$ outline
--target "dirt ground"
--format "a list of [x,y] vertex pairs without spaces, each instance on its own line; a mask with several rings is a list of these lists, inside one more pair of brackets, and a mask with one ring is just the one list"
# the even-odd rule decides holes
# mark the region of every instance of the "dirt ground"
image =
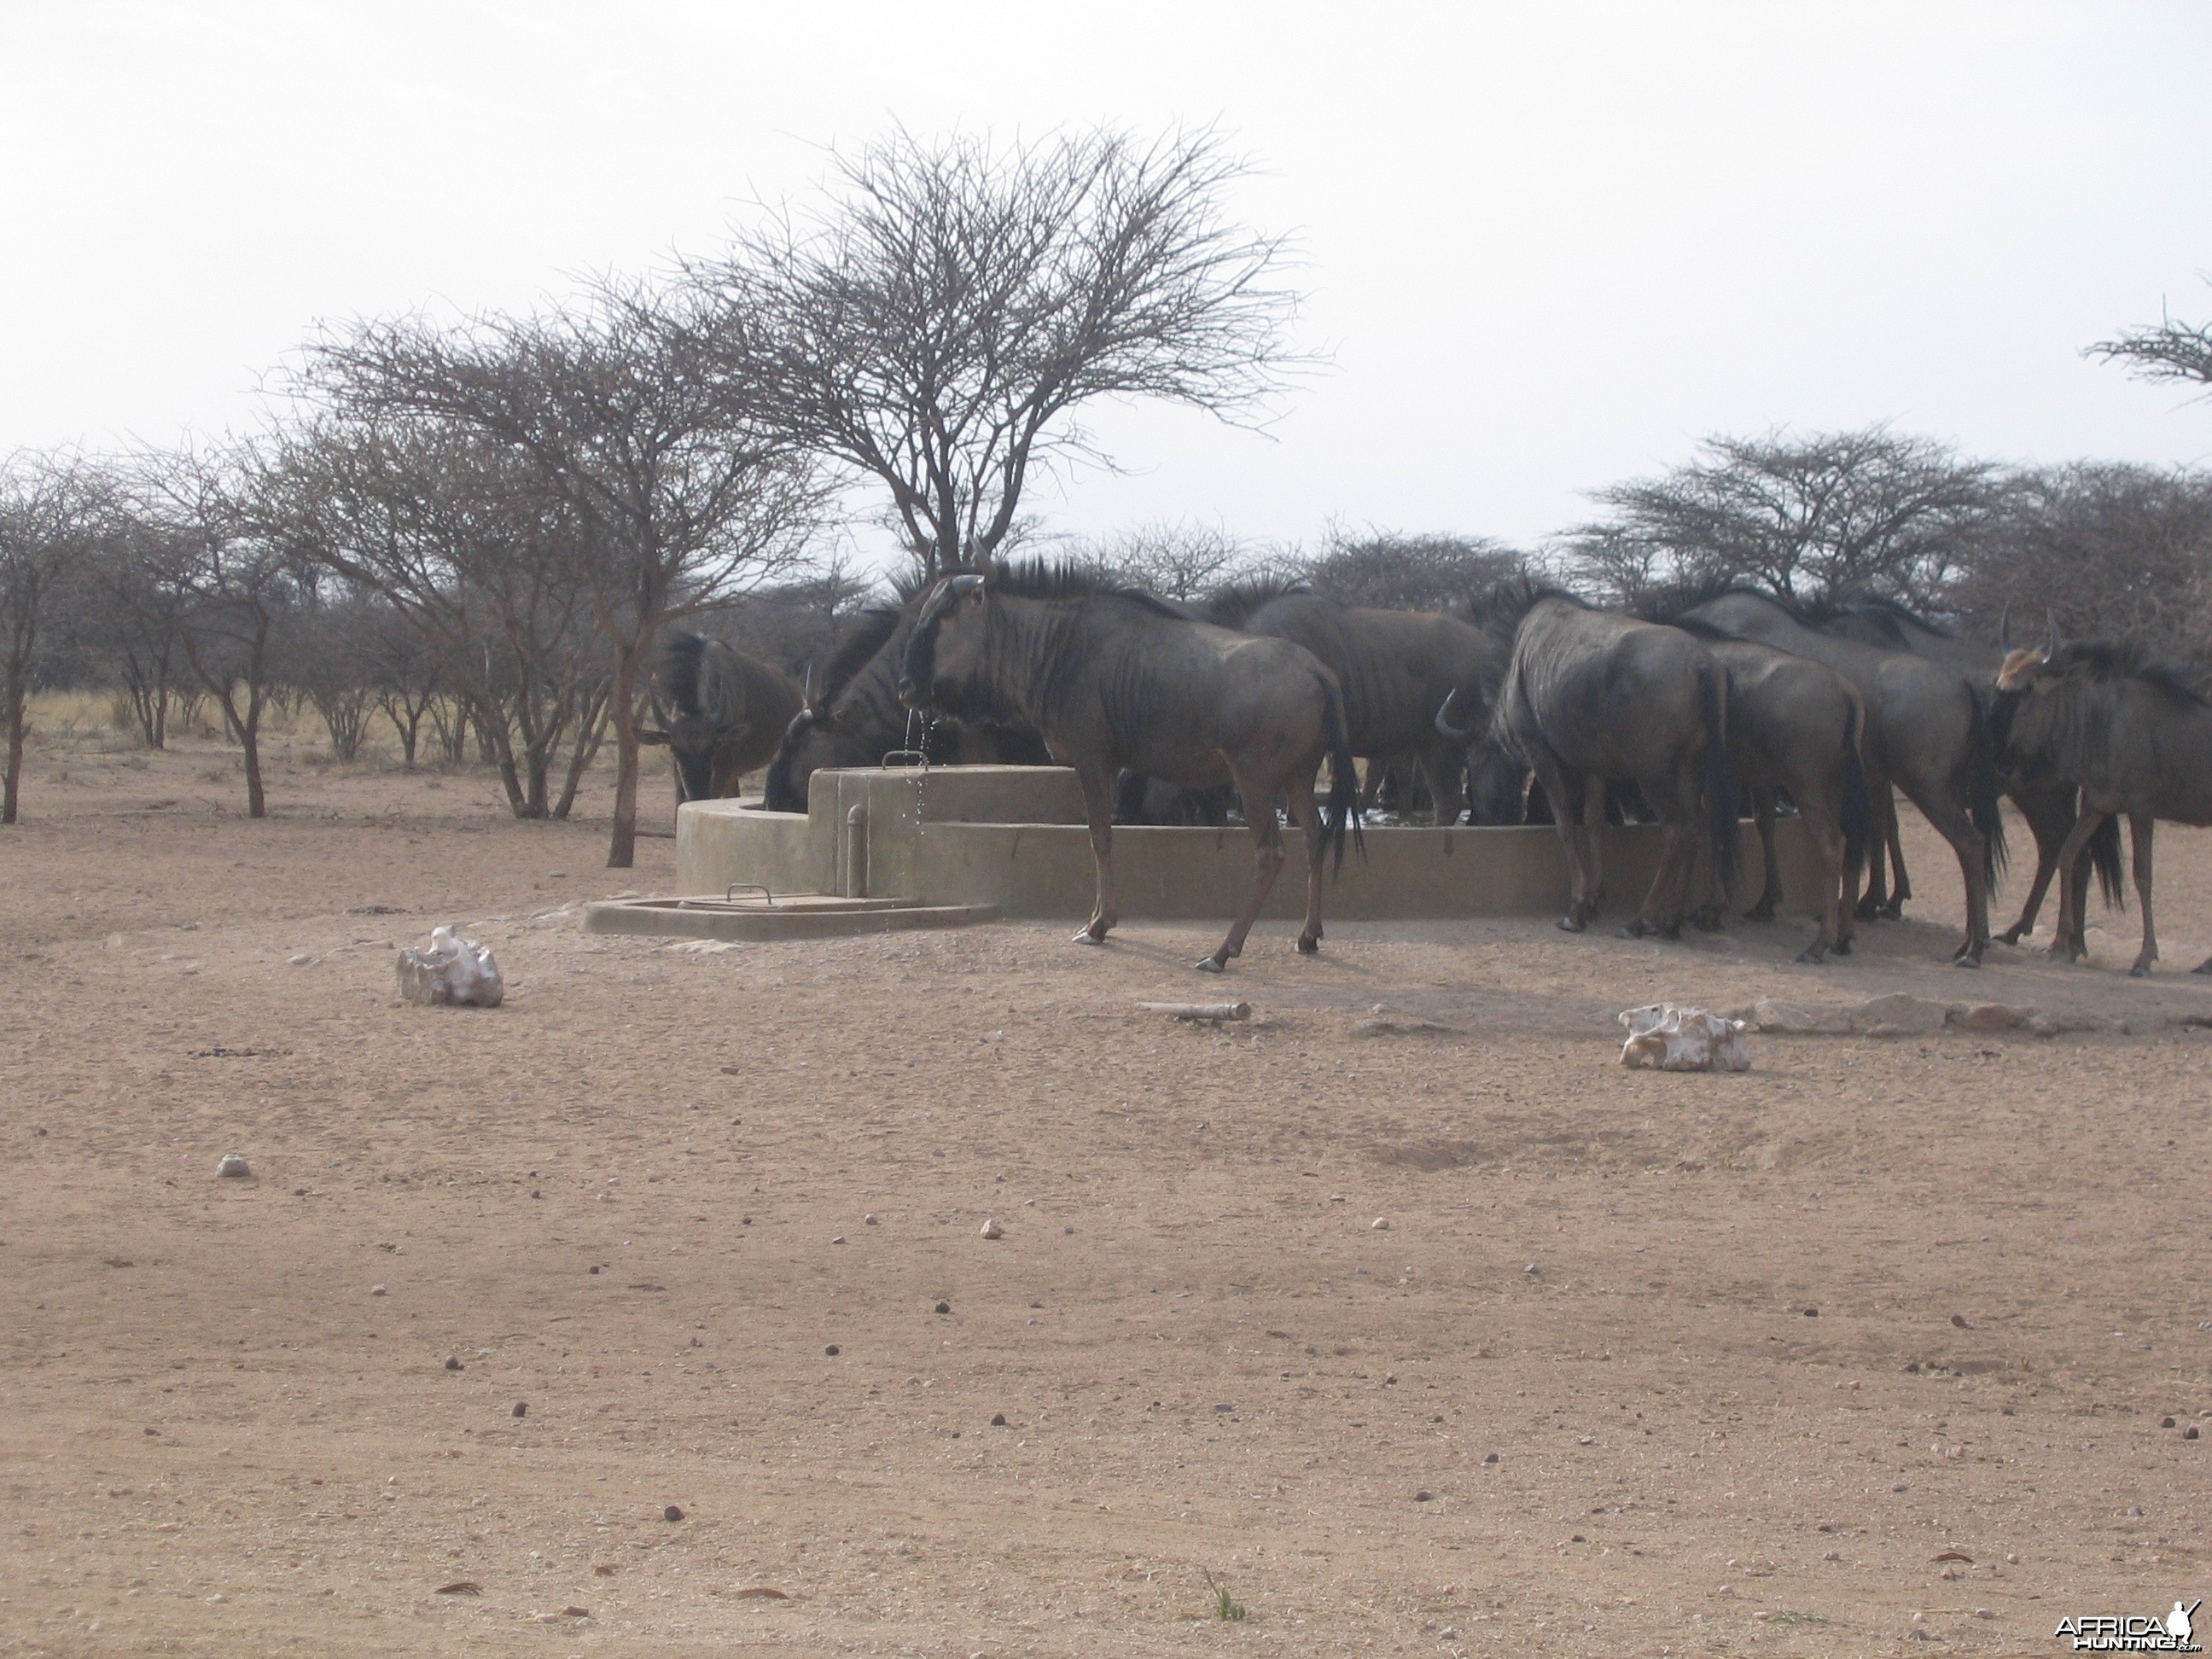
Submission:
[[[1335,925],[1316,961],[1267,925],[1225,985],[1189,971],[1215,928],[1135,925],[1091,951],[1051,925],[711,950],[582,934],[577,902],[672,881],[673,842],[649,840],[635,872],[604,870],[604,823],[514,823],[483,775],[336,769],[279,756],[269,822],[247,823],[220,753],[131,754],[85,738],[33,758],[23,826],[0,833],[0,1126],[11,1166],[0,1189],[0,1654],[1690,1654],[2058,1653],[2057,1621],[2212,1597],[2212,1291],[2206,1287],[2211,981],[2185,973],[2212,950],[2212,836],[2161,832],[2161,971],[2130,982],[2136,917],[2099,915],[2087,969],[1998,946],[1978,976],[1949,968],[1958,878],[1915,821],[1913,921],[1874,927],[1846,963],[1794,965],[1809,924],[1748,925],[1677,945],[1560,934],[1543,921]],[[1758,1038],[1745,1076],[1625,1073],[1614,1014],[1647,1000],[1851,1000],[1895,990],[2118,1015],[2128,1035]],[[511,995],[496,1012],[420,1010],[393,994],[394,946],[460,921],[498,951]],[[1255,1006],[1248,1027],[1176,1027],[1133,1005],[1230,989]]]

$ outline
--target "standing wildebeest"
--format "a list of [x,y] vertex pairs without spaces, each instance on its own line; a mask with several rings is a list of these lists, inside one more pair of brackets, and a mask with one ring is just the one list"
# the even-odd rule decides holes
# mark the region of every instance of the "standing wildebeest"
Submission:
[[[1662,852],[1652,886],[1624,934],[1678,936],[1703,848],[1724,891],[1733,877],[1736,789],[1729,758],[1726,673],[1698,641],[1680,630],[1595,610],[1561,590],[1518,576],[1500,583],[1472,607],[1475,623],[1487,637],[1483,681],[1492,702],[1491,736],[1530,765],[1552,803],[1571,872],[1571,899],[1560,927],[1580,932],[1595,912],[1601,884],[1601,842],[1608,780],[1633,779],[1662,826]],[[1439,732],[1462,743],[1474,734],[1450,721],[1456,687],[1433,715]]]
[[[1858,595],[1831,607],[1816,624],[1822,631],[1884,649],[1908,652],[1964,672],[1981,694],[1990,690],[2010,650],[2008,637],[1992,648],[1964,639],[1892,599]],[[2057,867],[2057,854],[2076,820],[2078,789],[2063,781],[2031,776],[2004,762],[2003,734],[1999,731],[2000,789],[2014,801],[2035,837],[2038,858],[2033,880],[2015,923],[1996,937],[2011,945],[2031,931]],[[2089,844],[2092,864],[2108,903],[2120,902],[2122,890],[2118,818],[2107,818],[2093,834]],[[1879,890],[1881,877],[1878,854],[1873,864],[1865,910],[1895,915],[1911,890],[1901,850],[1894,837],[1893,817],[1887,843],[1894,877],[1893,898],[1885,906]],[[2071,878],[2078,884],[2072,914],[2075,926],[2075,948],[2081,951],[2088,867],[2077,863]]]
[[1453,824],[1461,815],[1467,745],[1437,732],[1433,714],[1455,686],[1474,683],[1486,643],[1479,631],[1449,614],[1356,608],[1278,582],[1237,585],[1215,594],[1205,606],[1205,620],[1251,634],[1288,639],[1307,649],[1334,673],[1341,688],[1349,741],[1354,756],[1369,761],[1370,777],[1379,785],[1389,763],[1408,757],[1418,765],[1434,806],[1436,824]]
[[1685,611],[1680,619],[1734,637],[1752,639],[1826,665],[1852,683],[1865,701],[1866,725],[1863,749],[1867,784],[1881,836],[1893,834],[1892,786],[1904,793],[1952,846],[1960,861],[1966,898],[1966,936],[1954,957],[1962,966],[1978,968],[1989,939],[1987,896],[2003,858],[2003,834],[1991,733],[1984,704],[1965,675],[1917,655],[1885,650],[1813,629],[1785,605],[1763,593],[1726,591]]
[[[933,587],[905,647],[899,691],[909,705],[1020,720],[1041,733],[1054,758],[1075,769],[1084,799],[1098,880],[1094,915],[1077,940],[1098,945],[1118,920],[1111,860],[1115,783],[1123,768],[1195,789],[1234,782],[1256,848],[1253,887],[1218,951],[1196,966],[1218,973],[1241,949],[1285,858],[1275,810],[1279,802],[1304,835],[1309,867],[1306,920],[1297,948],[1310,954],[1322,939],[1322,866],[1333,844],[1340,868],[1348,827],[1357,832],[1357,785],[1335,677],[1307,651],[1285,640],[1248,635],[1191,620],[1167,603],[1133,589],[1112,589],[1093,574],[1047,567],[992,565],[985,574],[950,576]],[[1333,772],[1326,820],[1314,801],[1315,776],[1326,757]]]
[[735,793],[739,778],[769,761],[804,700],[799,687],[771,665],[695,632],[673,632],[662,644],[653,678],[656,706],[665,696],[663,729],[640,731],[640,741],[671,747],[680,801],[720,799]]
[[894,602],[871,606],[857,618],[823,668],[812,700],[790,720],[769,765],[764,805],[771,811],[806,811],[809,779],[817,769],[879,767],[889,754],[919,752],[927,763],[1042,764],[1048,757],[1034,733],[1003,726],[926,718],[909,709],[898,697],[899,665],[927,590],[915,587]]
[[1839,955],[1850,952],[1853,929],[1850,893],[1872,817],[1860,750],[1866,717],[1862,696],[1844,677],[1811,659],[1753,641],[1738,640],[1689,625],[1729,674],[1729,747],[1740,781],[1752,797],[1764,854],[1764,890],[1747,916],[1771,921],[1782,893],[1775,839],[1778,790],[1786,791],[1807,827],[1823,865],[1823,897],[1816,938],[1797,959],[1819,963],[1832,946]]
[[[2161,818],[2201,827],[2212,823],[2212,702],[2188,682],[2184,671],[2125,644],[2100,641],[2060,643],[2053,629],[2042,646],[2012,651],[1997,678],[1998,692],[2009,702],[2008,750],[2024,768],[2079,786],[2082,810],[2058,854],[2060,867],[2069,872],[2094,832],[2110,816],[2127,814],[2132,843],[2134,873],[2142,917],[2142,942],[2130,975],[2145,977],[2158,956],[2151,898],[2154,822]],[[2060,920],[2051,956],[2070,962],[2081,955],[2076,884],[2060,884]],[[2212,959],[2195,971],[2212,974]]]

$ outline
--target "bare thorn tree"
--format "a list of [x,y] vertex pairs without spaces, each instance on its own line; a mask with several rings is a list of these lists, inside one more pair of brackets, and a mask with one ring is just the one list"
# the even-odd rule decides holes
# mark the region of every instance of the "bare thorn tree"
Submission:
[[418,419],[459,422],[517,452],[575,514],[595,617],[616,657],[610,708],[618,744],[611,868],[634,863],[639,761],[637,706],[647,684],[649,654],[664,625],[787,571],[801,561],[823,505],[820,488],[788,437],[763,425],[701,350],[709,331],[682,308],[684,297],[609,281],[573,308],[532,318],[485,317],[458,328],[438,328],[422,318],[368,323],[325,337],[310,349],[301,386],[345,418],[373,423]]
[[1140,525],[1099,540],[1078,544],[1076,556],[1112,572],[1121,580],[1167,599],[1195,600],[1253,563],[1255,556],[1249,545],[1218,526],[1160,522]]
[[14,455],[0,465],[0,724],[5,729],[5,766],[0,766],[0,825],[17,823],[21,768],[28,732],[27,702],[43,638],[64,591],[94,556],[112,523],[112,500],[106,480],[92,465],[71,453]]
[[1962,459],[1936,441],[1897,435],[1880,426],[1856,431],[1795,436],[1781,430],[1756,439],[1718,437],[1704,443],[1701,459],[1652,478],[1609,487],[1594,494],[1613,516],[1571,532],[1567,562],[1609,599],[1631,604],[1663,583],[1744,577],[1784,598],[1815,601],[1867,589],[1932,604],[1951,574],[1962,545],[1988,516],[1996,494],[1996,469]]
[[972,552],[988,556],[1006,540],[1032,472],[1060,463],[1110,464],[1072,412],[1097,398],[1164,398],[1233,421],[1255,417],[1294,361],[1285,342],[1297,298],[1278,284],[1285,244],[1243,229],[1226,216],[1229,191],[1249,170],[1209,131],[1176,134],[1149,144],[1107,129],[1006,148],[966,137],[928,144],[899,129],[853,155],[835,156],[823,200],[809,213],[777,213],[691,274],[718,306],[714,346],[732,387],[793,442],[888,489],[892,520],[927,577]]
[[2084,349],[2084,356],[2122,363],[2129,372],[2145,380],[2191,382],[2212,387],[2212,325],[2192,325],[2175,320],[2167,314],[2158,325],[2131,329],[2112,340],[2096,343]]

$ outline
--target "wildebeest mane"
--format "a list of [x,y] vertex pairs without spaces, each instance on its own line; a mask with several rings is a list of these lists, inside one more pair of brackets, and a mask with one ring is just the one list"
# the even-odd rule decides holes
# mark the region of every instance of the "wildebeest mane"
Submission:
[[1589,602],[1565,587],[1525,572],[1503,578],[1468,599],[1466,617],[1475,627],[1492,632],[1514,628],[1534,605],[1550,599],[1560,599],[1579,609],[1589,609]]
[[1681,627],[1684,614],[1719,599],[1741,592],[1782,605],[1773,595],[1736,574],[1680,578],[1658,584],[1644,591],[1628,607],[1628,613],[1643,621]]
[[2051,670],[2063,675],[2078,671],[2083,678],[2104,684],[2130,678],[2148,684],[2182,706],[2199,708],[2212,706],[2197,678],[2186,665],[2172,659],[2154,656],[2144,647],[2132,641],[2092,640],[2064,642],[2049,660]]
[[861,611],[834,649],[821,672],[811,701],[817,706],[826,706],[835,702],[862,669],[883,649],[899,626],[905,609],[902,604],[885,602],[871,605]]
[[1953,630],[1893,597],[1861,591],[1843,596],[1822,608],[1829,617],[1850,613],[1881,625],[1899,640],[1900,649],[1906,644],[1901,628],[1907,625],[1946,641],[1956,637]]
[[1313,590],[1302,579],[1291,575],[1280,574],[1236,580],[1212,590],[1201,606],[1202,619],[1217,626],[1239,629],[1263,606],[1286,595],[1312,595]]
[[1087,562],[1025,558],[1001,562],[993,586],[995,592],[1008,597],[1051,601],[1094,597],[1116,598],[1133,601],[1160,615],[1187,619],[1189,612]]

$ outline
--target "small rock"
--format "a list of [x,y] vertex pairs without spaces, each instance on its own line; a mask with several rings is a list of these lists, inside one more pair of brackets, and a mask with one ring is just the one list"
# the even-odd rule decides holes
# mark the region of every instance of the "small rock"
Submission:
[[662,1512],[664,1520],[670,1522],[680,1522],[685,1519],[684,1512],[678,1505],[670,1504],[665,1507]]
[[836,1357],[840,1352],[839,1344],[830,1344],[825,1346],[825,1354],[830,1357]]
[[1500,1461],[1499,1455],[1493,1451],[1486,1455],[1482,1460],[1485,1464],[1498,1464]]
[[590,1619],[591,1615],[589,1610],[580,1606],[569,1605],[562,1608],[562,1615],[568,1618],[580,1620]]
[[1231,1413],[1235,1409],[1233,1403],[1224,1402],[1213,1404],[1212,1410],[1217,1413]]
[[1841,1560],[1840,1552],[1832,1551],[1824,1553],[1822,1559],[1826,1561],[1837,1562]]
[[526,1417],[528,1408],[526,1402],[517,1401],[512,1408],[511,1416],[519,1420]]
[[994,1414],[990,1420],[991,1426],[1003,1427],[1007,1425],[1007,1419],[1003,1413],[998,1413]]
[[2176,1419],[2171,1416],[2166,1416],[2161,1419],[2160,1426],[2169,1429],[2176,1427]]
[[216,1174],[221,1177],[242,1178],[252,1175],[247,1160],[241,1155],[232,1152],[221,1158],[216,1168]]
[[1950,1324],[1954,1328],[1961,1329],[1973,1328],[1962,1315],[1954,1314],[1950,1316]]
[[373,1285],[369,1293],[373,1297],[383,1297],[387,1295],[387,1287],[384,1285],[380,1283]]
[[1978,1619],[1987,1620],[1993,1620],[1997,1616],[1994,1609],[1984,1607],[1974,1608],[1973,1616]]
[[1370,1223],[1370,1231],[1390,1231],[1390,1223],[1387,1218],[1378,1217]]
[[1419,1504],[1433,1501],[1433,1493],[1425,1489],[1417,1491],[1413,1496],[1413,1501]]
[[2196,1440],[2200,1438],[2200,1431],[2197,1425],[2191,1425],[2184,1429],[2182,1437],[2185,1440]]
[[848,1241],[846,1236],[842,1234],[832,1237],[830,1242],[832,1245],[844,1245]]
[[875,1213],[868,1212],[864,1215],[864,1224],[872,1226],[878,1224],[878,1219]]
[[933,1310],[937,1315],[950,1315],[951,1311],[949,1302],[941,1300],[935,1304]]
[[1540,1268],[1537,1263],[1530,1262],[1525,1266],[1523,1271],[1525,1275],[1536,1275],[1540,1273]]
[[1819,1317],[1819,1309],[1813,1307],[1808,1307],[1803,1310],[1803,1316],[1813,1318]]
[[444,1369],[452,1372],[459,1372],[465,1370],[464,1363],[457,1357],[449,1355],[444,1361]]
[[1004,1237],[1004,1230],[995,1219],[987,1218],[979,1231],[980,1237],[988,1240],[997,1240]]

